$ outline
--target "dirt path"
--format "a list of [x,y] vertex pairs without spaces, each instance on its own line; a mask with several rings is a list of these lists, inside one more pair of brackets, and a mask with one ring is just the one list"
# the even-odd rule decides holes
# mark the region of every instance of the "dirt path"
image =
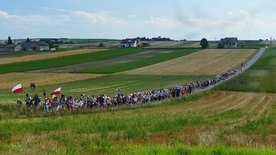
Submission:
[[12,57],[0,57],[0,64],[12,63],[17,62],[22,62],[27,61],[38,60],[54,58],[58,57],[71,55],[78,54],[82,54],[86,53],[95,52],[106,50],[107,49],[83,49],[79,50],[74,50],[62,52],[55,52],[49,53],[51,52],[35,54],[22,56]]
[[149,51],[133,54],[117,57],[105,60],[94,61],[86,63],[77,64],[68,66],[53,68],[42,70],[30,71],[33,72],[70,72],[88,69],[88,68],[91,69],[99,67],[103,67],[122,63],[129,62],[145,58],[153,57],[162,54],[171,52],[173,51],[167,50],[149,50]]

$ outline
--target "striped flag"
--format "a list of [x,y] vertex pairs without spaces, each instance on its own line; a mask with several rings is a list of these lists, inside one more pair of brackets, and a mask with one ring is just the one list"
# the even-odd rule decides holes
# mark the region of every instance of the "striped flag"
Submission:
[[58,88],[51,93],[51,95],[59,95],[61,92],[61,87]]
[[15,93],[19,93],[23,92],[22,84],[21,83],[17,85],[12,88],[12,92]]

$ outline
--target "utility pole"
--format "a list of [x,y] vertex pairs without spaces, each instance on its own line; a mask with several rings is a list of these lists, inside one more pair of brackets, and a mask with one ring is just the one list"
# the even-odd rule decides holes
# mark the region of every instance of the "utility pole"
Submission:
[[270,42],[270,47],[272,47],[272,37],[271,35]]

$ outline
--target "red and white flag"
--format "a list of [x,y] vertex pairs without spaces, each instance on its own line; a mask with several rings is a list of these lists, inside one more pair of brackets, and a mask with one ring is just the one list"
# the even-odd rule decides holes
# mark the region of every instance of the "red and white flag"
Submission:
[[12,88],[12,92],[15,93],[19,93],[23,92],[22,84],[21,83],[17,85]]
[[61,91],[61,87],[58,88],[51,93],[51,95],[59,95]]

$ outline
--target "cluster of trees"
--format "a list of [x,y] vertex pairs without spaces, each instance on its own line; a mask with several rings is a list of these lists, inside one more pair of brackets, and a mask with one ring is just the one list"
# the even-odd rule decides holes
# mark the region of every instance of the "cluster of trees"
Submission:
[[138,37],[136,38],[142,41],[174,41],[172,39],[164,37],[158,36],[159,37],[154,37],[150,39],[150,38],[142,37]]

